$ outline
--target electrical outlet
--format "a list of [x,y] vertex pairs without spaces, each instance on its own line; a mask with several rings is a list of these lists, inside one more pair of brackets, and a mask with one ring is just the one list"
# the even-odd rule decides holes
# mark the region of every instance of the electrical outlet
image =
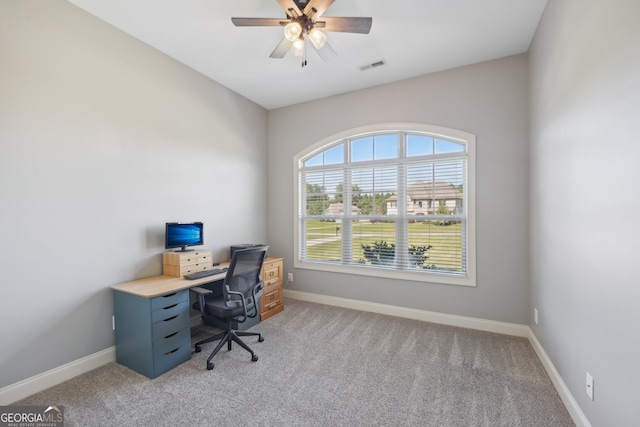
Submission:
[[293,282],[293,273],[288,273],[288,282]]
[[538,324],[538,312],[537,308],[534,308],[534,320],[535,324]]
[[590,399],[594,401],[594,381],[591,375],[587,372],[586,375],[586,392]]

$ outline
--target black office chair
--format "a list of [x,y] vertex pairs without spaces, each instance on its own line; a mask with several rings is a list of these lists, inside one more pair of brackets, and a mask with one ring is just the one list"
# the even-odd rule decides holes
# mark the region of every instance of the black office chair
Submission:
[[196,353],[200,352],[202,344],[220,340],[207,360],[207,370],[213,369],[214,365],[211,361],[226,342],[228,346],[228,351],[232,350],[232,342],[236,342],[252,355],[252,361],[257,361],[258,357],[251,348],[241,340],[239,336],[257,336],[259,342],[265,341],[260,333],[234,330],[232,326],[234,321],[241,323],[248,319],[259,316],[259,298],[262,293],[263,282],[261,276],[261,269],[269,247],[264,246],[234,251],[222,288],[222,295],[215,295],[211,290],[198,287],[191,288],[197,295],[198,301],[192,306],[201,313],[203,320],[209,318],[226,322],[226,329],[221,333],[196,343],[195,348]]

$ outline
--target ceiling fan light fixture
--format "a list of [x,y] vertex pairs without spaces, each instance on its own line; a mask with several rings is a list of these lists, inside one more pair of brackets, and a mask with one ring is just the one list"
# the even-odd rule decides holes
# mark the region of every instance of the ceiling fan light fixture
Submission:
[[301,37],[294,41],[292,46],[291,49],[291,53],[296,56],[301,57],[304,55],[304,51],[305,47],[304,39]]
[[284,28],[284,34],[286,39],[290,41],[294,42],[298,39],[302,32],[302,28],[299,22],[289,22]]
[[280,27],[285,35],[268,57],[282,60],[288,53],[303,57],[302,66],[306,66],[306,50],[307,37],[322,61],[327,62],[335,58],[337,54],[328,41],[327,32],[334,32],[368,34],[372,25],[372,17],[321,17],[336,0],[276,0],[286,14],[286,18],[252,18],[232,17],[231,22],[237,27]]
[[327,40],[327,36],[321,31],[315,28],[313,28],[308,32],[308,36],[313,45],[316,49],[321,49],[325,44]]

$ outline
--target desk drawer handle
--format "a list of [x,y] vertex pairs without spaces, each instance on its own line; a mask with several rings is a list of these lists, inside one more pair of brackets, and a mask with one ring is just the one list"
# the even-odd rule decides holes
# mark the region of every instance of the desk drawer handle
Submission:
[[164,337],[164,339],[167,339],[177,334],[178,334],[179,331],[178,331],[176,332],[175,332],[171,334]]
[[179,316],[178,315],[162,320],[166,322],[168,321],[171,321],[177,318]]
[[175,296],[178,293],[173,293],[171,294],[163,295],[162,298],[167,298]]
[[176,306],[179,304],[175,303],[177,304],[174,304],[170,306],[165,307],[162,309],[167,310],[177,307]]
[[176,348],[175,349],[170,351],[164,354],[166,355],[167,355],[167,356],[172,354],[179,350],[180,347]]

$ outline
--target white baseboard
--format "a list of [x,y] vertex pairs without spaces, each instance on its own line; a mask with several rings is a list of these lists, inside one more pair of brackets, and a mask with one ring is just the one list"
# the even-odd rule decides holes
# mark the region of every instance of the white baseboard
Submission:
[[591,427],[591,425],[564,382],[548,356],[528,325],[515,324],[440,313],[357,300],[284,289],[284,297],[311,302],[377,313],[447,325],[454,326],[527,338],[548,374],[555,388],[577,427]]
[[590,423],[578,404],[574,398],[542,346],[531,329],[529,328],[529,334],[528,339],[550,378],[555,388],[577,427],[591,427]]
[[529,327],[525,325],[494,321],[462,316],[446,314],[385,304],[376,303],[358,300],[337,297],[305,292],[284,289],[284,297],[352,309],[377,313],[447,325],[498,333],[503,334],[522,337],[528,337],[530,333]]
[[46,389],[61,383],[72,378],[111,362],[115,361],[115,346],[106,349],[34,376],[0,389],[0,405],[8,405],[19,400]]
[[[115,346],[109,348],[74,361],[2,388],[0,390],[0,405],[7,405],[39,392],[111,362],[115,362],[116,358]],[[201,316],[192,316],[190,319],[190,326],[193,327],[202,324]]]

